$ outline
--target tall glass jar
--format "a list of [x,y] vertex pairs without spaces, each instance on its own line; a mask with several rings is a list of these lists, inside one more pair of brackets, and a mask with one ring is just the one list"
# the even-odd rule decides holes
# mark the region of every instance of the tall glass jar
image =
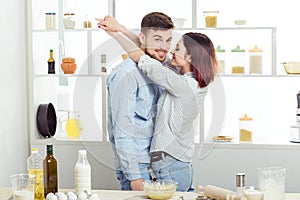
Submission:
[[225,53],[226,53],[225,49],[222,49],[221,46],[217,46],[216,51],[217,58],[218,64],[218,73],[221,74],[225,74],[225,62],[226,58]]
[[240,48],[239,44],[238,46],[237,44],[236,48],[232,49],[231,52],[231,60],[232,70],[232,74],[244,74],[245,72],[245,50]]
[[263,50],[258,48],[255,44],[254,48],[249,50],[249,73],[252,74],[261,74],[262,72],[262,54]]
[[56,29],[56,13],[45,13],[45,28],[48,29]]
[[253,119],[247,116],[249,115],[245,114],[244,116],[239,119],[239,129],[240,127],[239,133],[239,137],[240,143],[252,143],[252,127]]

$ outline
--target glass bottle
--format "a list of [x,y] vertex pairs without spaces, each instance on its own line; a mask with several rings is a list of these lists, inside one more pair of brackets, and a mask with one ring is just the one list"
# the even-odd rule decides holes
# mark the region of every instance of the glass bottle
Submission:
[[35,185],[34,200],[44,200],[44,194],[43,173],[43,158],[39,155],[38,150],[38,148],[32,148],[31,150],[31,154],[27,159],[27,168],[28,174],[31,174],[35,176]]
[[48,74],[55,74],[55,61],[53,57],[53,49],[50,49],[50,56],[48,60]]
[[53,146],[51,143],[50,145],[46,145],[47,153],[46,157],[44,160],[44,169],[45,177],[44,175],[45,187],[45,198],[48,193],[54,193],[58,192],[58,180],[57,165],[57,161],[54,156],[53,153]]
[[89,194],[91,194],[91,167],[87,159],[87,155],[86,157],[87,151],[85,150],[79,150],[78,153],[78,158],[77,162],[75,166],[75,191],[78,193],[82,192],[86,192]]

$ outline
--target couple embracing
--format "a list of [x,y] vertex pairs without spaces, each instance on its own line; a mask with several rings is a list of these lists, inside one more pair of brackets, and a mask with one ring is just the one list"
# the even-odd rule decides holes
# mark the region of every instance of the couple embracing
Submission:
[[175,27],[170,17],[163,13],[153,12],[144,16],[141,23],[141,32],[138,36],[129,31],[112,17],[107,15],[104,19],[97,19],[99,28],[103,29],[110,35],[115,38],[126,51],[129,57],[113,69],[107,80],[107,87],[108,97],[107,101],[108,115],[108,129],[109,139],[112,144],[116,174],[122,190],[143,190],[142,181],[154,179],[173,180],[179,183],[176,191],[193,191],[193,174],[192,159],[194,151],[194,139],[195,131],[194,122],[199,114],[199,106],[204,100],[208,86],[214,79],[217,68],[217,63],[213,43],[205,34],[191,32],[184,34],[171,52],[172,58],[167,57],[171,46],[172,32]]

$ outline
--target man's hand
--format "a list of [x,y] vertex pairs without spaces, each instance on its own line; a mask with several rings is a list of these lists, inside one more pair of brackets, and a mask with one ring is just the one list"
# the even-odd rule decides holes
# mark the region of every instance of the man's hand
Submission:
[[142,182],[143,184],[143,180],[141,177],[140,179],[132,180],[131,183],[131,189],[134,191],[143,191],[143,186]]

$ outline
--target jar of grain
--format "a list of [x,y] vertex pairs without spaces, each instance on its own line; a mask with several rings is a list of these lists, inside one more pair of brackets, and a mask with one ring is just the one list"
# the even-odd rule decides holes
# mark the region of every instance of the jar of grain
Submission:
[[218,45],[215,51],[216,51],[216,53],[218,64],[218,73],[221,74],[225,74],[225,66],[226,54],[225,56],[226,52],[225,49],[222,49],[221,46]]
[[217,18],[219,11],[203,11],[203,12],[205,19],[205,24],[206,28],[216,28],[217,26]]
[[45,28],[48,29],[56,29],[56,13],[45,13]]
[[249,50],[249,73],[252,74],[262,74],[262,53],[263,51],[256,46],[254,48]]
[[244,116],[239,119],[239,139],[240,143],[252,143],[252,129],[253,119],[247,116],[249,115],[245,114]]
[[236,48],[232,49],[231,52],[231,60],[232,70],[232,74],[244,74],[245,72],[245,50],[240,48],[239,44],[238,46],[237,44]]

